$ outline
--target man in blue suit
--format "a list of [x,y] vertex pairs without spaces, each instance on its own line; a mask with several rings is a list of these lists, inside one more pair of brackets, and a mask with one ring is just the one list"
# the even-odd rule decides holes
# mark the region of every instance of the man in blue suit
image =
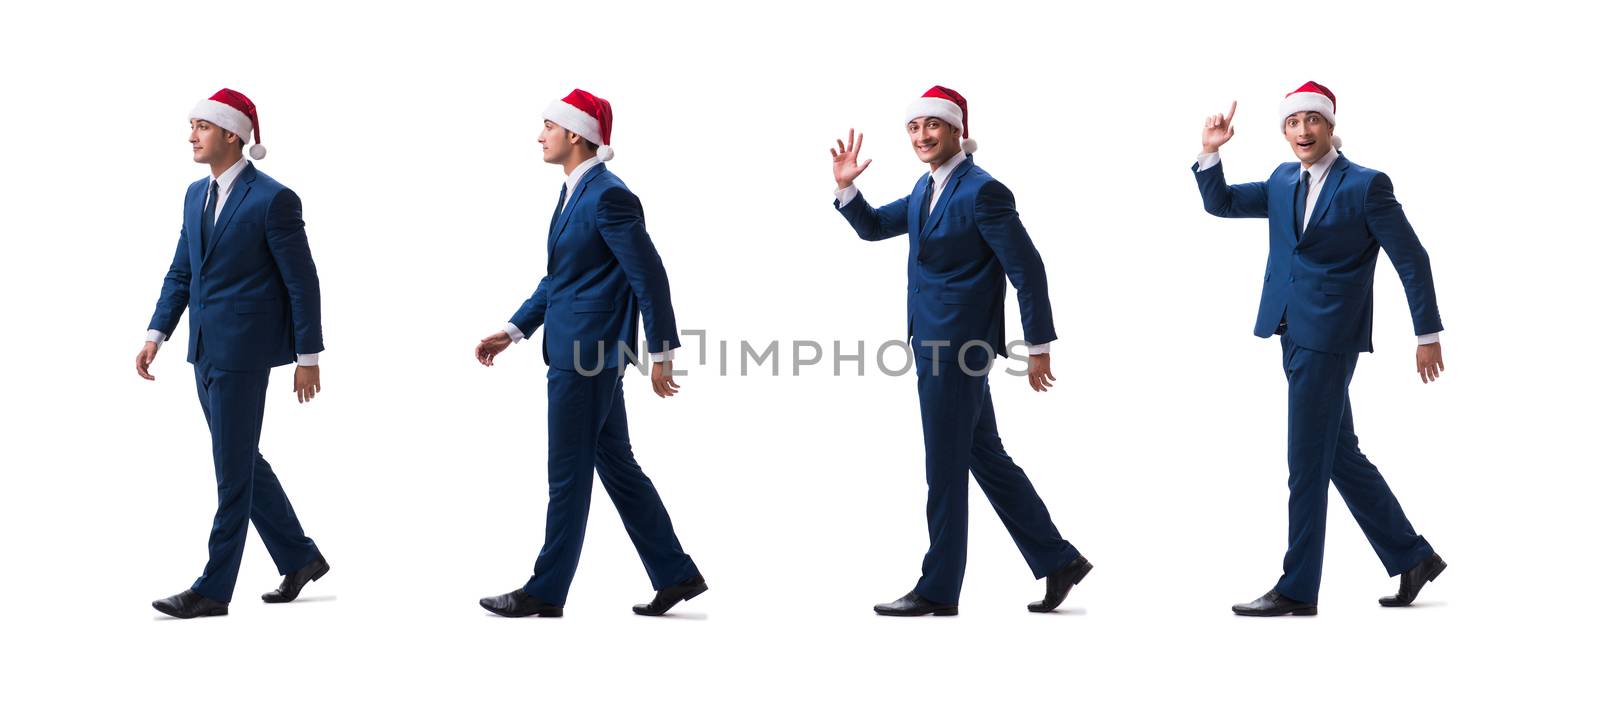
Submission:
[[895,616],[956,615],[966,560],[969,470],[982,488],[1035,575],[1047,579],[1045,598],[1027,606],[1033,612],[1052,612],[1093,566],[1057,532],[1047,509],[1022,469],[1005,452],[998,432],[987,376],[995,357],[1008,355],[1003,327],[1006,279],[1016,288],[1029,361],[1028,380],[1035,391],[1051,388],[1049,344],[1055,337],[1043,262],[1021,223],[1010,191],[972,161],[976,143],[969,139],[967,102],[958,92],[936,85],[908,107],[906,125],[914,152],[930,169],[930,177],[918,179],[909,196],[877,208],[868,205],[853,183],[872,161],[857,162],[861,143],[854,131],[833,150],[836,207],[863,240],[875,241],[909,233],[908,330],[915,356],[924,440],[930,543],[916,587],[900,599],[874,607],[878,614]]
[[244,160],[244,145],[253,131],[252,158],[264,158],[256,106],[243,94],[224,88],[190,112],[193,159],[210,167],[211,176],[191,184],[187,192],[180,238],[135,368],[143,379],[155,380],[148,370],[162,343],[171,336],[186,308],[189,313],[188,361],[193,364],[200,403],[210,429],[218,498],[205,569],[189,590],[152,603],[158,611],[179,618],[227,615],[249,525],[254,524],[284,580],[278,589],[261,596],[268,604],[294,601],[306,583],[321,578],[330,568],[313,541],[306,536],[278,479],[258,449],[270,368],[295,362],[294,389],[299,402],[309,402],[321,388],[318,355],[322,350],[319,283],[302,221],[300,197]]
[[647,231],[639,199],[603,163],[611,158],[611,103],[581,89],[547,107],[540,139],[544,162],[562,165],[567,175],[548,233],[546,274],[503,330],[482,339],[475,350],[478,361],[488,367],[499,353],[544,325],[543,355],[548,367],[548,460],[549,494],[544,543],[527,584],[508,593],[479,600],[482,607],[503,617],[561,617],[582,546],[595,472],[615,504],[657,594],[651,602],[633,607],[639,615],[658,615],[708,589],[697,567],[680,545],[660,496],[632,455],[623,396],[623,376],[630,361],[638,364],[638,319],[643,316],[654,393],[666,398],[680,387],[672,380],[672,351],[680,346],[666,272]]
[[1322,565],[1329,482],[1337,488],[1391,576],[1401,575],[1399,593],[1379,599],[1382,606],[1405,606],[1447,566],[1426,540],[1415,532],[1380,473],[1358,448],[1348,390],[1360,352],[1372,352],[1373,282],[1378,250],[1386,252],[1403,283],[1418,344],[1415,367],[1423,383],[1434,381],[1443,370],[1438,333],[1442,330],[1428,257],[1395,198],[1389,176],[1355,164],[1342,156],[1334,130],[1336,98],[1326,87],[1310,81],[1286,96],[1279,106],[1282,131],[1297,160],[1280,165],[1267,181],[1230,185],[1224,179],[1218,148],[1232,137],[1233,110],[1207,118],[1202,135],[1203,151],[1193,168],[1206,212],[1226,218],[1268,218],[1270,246],[1255,334],[1261,337],[1279,335],[1288,387],[1289,542],[1279,583],[1259,599],[1232,607],[1235,614],[1251,616],[1316,615]]

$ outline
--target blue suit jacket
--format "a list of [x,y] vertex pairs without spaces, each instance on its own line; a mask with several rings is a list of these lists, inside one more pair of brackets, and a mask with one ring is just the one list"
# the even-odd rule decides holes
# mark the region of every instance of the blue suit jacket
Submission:
[[175,253],[149,326],[170,337],[187,307],[189,313],[188,360],[193,364],[202,345],[206,358],[217,368],[228,370],[260,370],[294,362],[297,354],[320,353],[323,349],[320,315],[320,290],[301,215],[301,201],[295,193],[256,169],[252,162],[243,169],[217,216],[206,251],[201,251],[200,225],[210,177],[191,183],[185,198],[183,224]]
[[1381,172],[1356,165],[1341,155],[1329,170],[1307,226],[1298,243],[1293,228],[1294,197],[1301,169],[1299,162],[1281,164],[1267,181],[1228,186],[1220,164],[1202,172],[1193,166],[1206,211],[1219,217],[1268,218],[1270,249],[1254,335],[1270,338],[1281,321],[1287,320],[1295,343],[1314,350],[1338,353],[1372,351],[1373,283],[1378,248],[1385,250],[1403,283],[1410,307],[1414,331],[1418,336],[1443,330],[1436,303],[1429,258],[1395,198],[1390,178]]
[[567,199],[567,206],[553,215],[547,243],[547,274],[510,321],[528,338],[541,324],[545,326],[543,357],[550,367],[566,370],[611,368],[627,364],[629,352],[643,360],[638,344],[638,321],[642,312],[649,352],[656,353],[679,346],[678,331],[671,303],[667,273],[647,232],[640,200],[602,163],[587,171]]
[[[874,241],[911,233],[908,264],[908,335],[916,340],[913,346],[919,356],[930,358],[935,354],[930,342],[947,341],[950,346],[939,351],[940,360],[950,360],[967,341],[983,341],[999,355],[1006,356],[1004,326],[1005,281],[1008,277],[1016,290],[1026,342],[1036,345],[1056,340],[1044,266],[1016,211],[1012,192],[975,164],[970,155],[952,173],[931,213],[924,219],[921,207],[930,184],[926,175],[918,180],[910,196],[875,209],[860,195],[838,209],[863,240]],[[988,363],[977,345],[968,353],[968,367],[977,368]]]

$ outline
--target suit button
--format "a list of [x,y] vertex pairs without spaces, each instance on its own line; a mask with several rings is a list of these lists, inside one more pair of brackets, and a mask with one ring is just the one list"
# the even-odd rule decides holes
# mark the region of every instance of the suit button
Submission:
[[1290,276],[1288,281],[1293,284],[1296,280],[1295,276]]
[[920,293],[920,288],[914,288],[913,291],[913,293]]

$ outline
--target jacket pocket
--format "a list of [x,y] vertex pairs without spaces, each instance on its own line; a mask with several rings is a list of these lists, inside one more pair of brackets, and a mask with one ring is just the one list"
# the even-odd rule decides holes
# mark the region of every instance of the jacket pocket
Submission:
[[1335,296],[1355,296],[1362,293],[1365,289],[1356,284],[1340,282],[1323,281],[1318,286],[1318,290],[1323,293]]
[[575,299],[572,300],[571,307],[574,313],[606,312],[614,310],[615,306],[612,301],[601,299]]
[[277,313],[281,308],[281,302],[277,299],[267,299],[263,300],[237,300],[231,303],[230,307],[236,314],[269,313]]

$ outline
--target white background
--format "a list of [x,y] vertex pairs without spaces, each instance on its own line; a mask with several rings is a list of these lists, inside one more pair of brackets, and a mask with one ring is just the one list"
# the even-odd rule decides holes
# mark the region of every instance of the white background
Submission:
[[[0,532],[4,542],[2,697],[8,702],[529,702],[560,703],[975,702],[1475,700],[1572,701],[1591,693],[1593,546],[1593,225],[1577,208],[1592,196],[1593,56],[1577,4],[1226,3],[1053,9],[1014,3],[809,3],[794,6],[645,4],[55,4],[5,9],[0,26],[5,391]],[[1042,396],[1006,374],[993,377],[1001,433],[1067,535],[1098,567],[1056,615],[1029,615],[1023,605],[1042,593],[974,484],[967,583],[957,619],[886,620],[869,609],[911,588],[925,545],[923,465],[914,378],[788,370],[793,339],[889,341],[903,333],[906,240],[862,243],[832,209],[827,147],[853,125],[875,163],[858,183],[874,204],[904,195],[922,172],[902,134],[903,105],[936,82],[968,96],[978,162],[1010,186],[1049,271],[1059,386]],[[1405,297],[1386,259],[1377,272],[1376,354],[1363,356],[1351,391],[1362,445],[1450,567],[1410,611],[1376,606],[1394,587],[1339,500],[1332,501],[1320,617],[1249,621],[1227,610],[1273,586],[1285,541],[1284,388],[1277,343],[1250,336],[1266,251],[1266,223],[1206,216],[1189,173],[1203,116],[1241,101],[1224,162],[1233,181],[1262,179],[1290,155],[1275,126],[1277,99],[1309,78],[1333,87],[1347,156],[1387,172],[1431,256],[1443,318],[1444,379],[1420,385]],[[541,108],[577,85],[615,105],[614,169],[640,195],[671,278],[679,324],[725,341],[783,342],[782,376],[721,377],[686,350],[682,395],[660,401],[636,375],[626,385],[635,448],[712,590],[659,621],[630,614],[651,590],[609,501],[597,487],[584,555],[564,620],[487,617],[475,600],[520,586],[541,543],[545,500],[545,371],[535,343],[516,346],[491,370],[471,360],[473,343],[502,325],[544,272],[545,229],[563,176],[534,145]],[[159,619],[147,602],[186,588],[202,566],[215,491],[181,327],[145,383],[131,366],[176,240],[184,186],[206,173],[188,158],[186,111],[224,85],[257,101],[270,154],[259,167],[300,193],[323,291],[325,392],[307,407],[292,403],[289,369],[275,371],[262,447],[334,570],[294,605],[266,606],[254,598],[279,580],[259,541],[250,539],[231,617],[183,622]]]

